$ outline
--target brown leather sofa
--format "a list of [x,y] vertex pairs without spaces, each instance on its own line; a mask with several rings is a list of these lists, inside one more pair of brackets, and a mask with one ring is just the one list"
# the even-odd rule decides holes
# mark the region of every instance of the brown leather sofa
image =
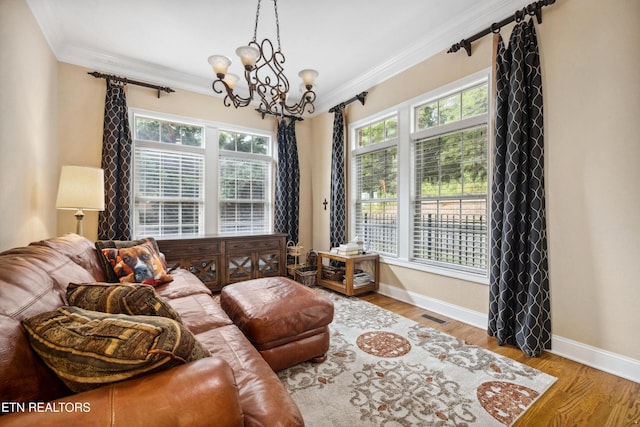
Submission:
[[0,253],[0,408],[5,415],[0,416],[0,426],[44,425],[49,426],[225,426],[303,426],[304,422],[299,410],[271,368],[211,296],[211,292],[193,275],[185,270],[172,271],[174,281],[157,287],[156,291],[180,314],[184,323],[212,356],[155,373],[73,395],[31,348],[21,320],[65,305],[66,286],[71,282],[78,283],[102,282],[105,278],[93,242],[72,233]]

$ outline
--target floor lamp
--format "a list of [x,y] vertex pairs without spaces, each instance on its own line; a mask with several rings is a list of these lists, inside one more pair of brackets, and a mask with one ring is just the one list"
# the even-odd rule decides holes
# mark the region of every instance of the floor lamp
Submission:
[[76,232],[79,235],[83,235],[83,220],[84,214],[83,210],[104,211],[104,173],[103,169],[93,167],[71,166],[63,166],[61,171],[56,204],[56,209],[76,210],[77,225]]

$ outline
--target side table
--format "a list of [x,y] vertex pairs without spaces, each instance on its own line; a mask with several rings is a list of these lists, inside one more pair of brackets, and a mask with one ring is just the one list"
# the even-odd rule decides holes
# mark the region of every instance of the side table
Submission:
[[[379,254],[350,255],[350,256],[336,254],[325,251],[318,251],[317,263],[318,267],[317,272],[317,283],[322,286],[343,294],[349,296],[359,295],[367,292],[379,290]],[[325,273],[323,276],[323,268],[326,267],[323,262],[324,259],[334,260],[345,263],[344,281],[330,280]],[[360,269],[367,273],[373,279],[367,283],[359,284],[354,283],[354,276],[356,268]]]

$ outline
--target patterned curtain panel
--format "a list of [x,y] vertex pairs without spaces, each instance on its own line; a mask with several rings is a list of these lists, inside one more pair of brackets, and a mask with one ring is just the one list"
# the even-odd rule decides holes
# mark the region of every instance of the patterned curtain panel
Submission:
[[274,230],[277,232],[287,233],[287,239],[297,244],[299,240],[299,193],[300,177],[297,144],[295,129],[295,120],[291,120],[287,125],[285,118],[278,125],[277,141],[278,161],[276,173]]
[[544,159],[542,82],[536,35],[533,22],[516,24],[507,49],[499,38],[496,65],[496,122],[493,184],[492,189],[490,299],[488,334],[497,338],[498,344],[516,344],[525,354],[534,357],[551,347],[551,326],[546,234],[545,202],[543,173]]
[[103,137],[102,159],[105,181],[105,210],[99,214],[98,240],[131,240],[130,219],[130,185],[132,142],[128,119],[128,114],[124,86],[107,80],[107,90],[105,103]]
[[331,192],[330,197],[331,201],[330,210],[330,248],[336,247],[346,242],[346,223],[347,219],[346,214],[345,169],[345,159],[344,120],[344,108],[335,110],[333,130],[331,177]]

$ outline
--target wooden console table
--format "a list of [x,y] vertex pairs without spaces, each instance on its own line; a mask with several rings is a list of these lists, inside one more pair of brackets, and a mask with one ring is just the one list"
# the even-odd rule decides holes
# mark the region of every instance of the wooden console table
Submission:
[[[317,283],[320,285],[349,296],[359,295],[367,292],[379,290],[379,255],[375,254],[353,255],[349,256],[339,255],[324,251],[318,251],[318,256],[317,261],[318,265],[317,274]],[[345,268],[344,281],[332,280],[323,275],[323,268],[327,266],[323,262],[324,259],[339,261],[345,263]],[[374,279],[365,284],[354,285],[354,275],[356,268],[361,269]]]
[[277,276],[284,276],[286,269],[286,234],[280,233],[260,235],[215,236],[163,238],[157,240],[160,251],[164,254],[169,267],[177,266],[193,272],[210,289],[215,292],[220,291],[226,285],[240,281],[264,277]]

